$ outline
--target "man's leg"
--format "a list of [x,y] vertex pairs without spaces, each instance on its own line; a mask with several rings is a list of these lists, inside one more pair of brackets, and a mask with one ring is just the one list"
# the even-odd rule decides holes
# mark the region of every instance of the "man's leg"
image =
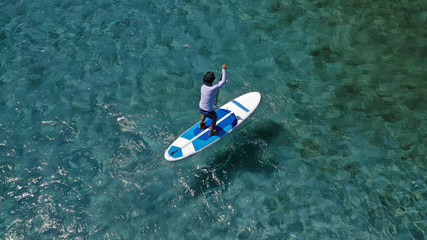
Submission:
[[209,136],[212,136],[216,134],[218,132],[215,130],[216,122],[218,120],[214,119],[213,119],[210,128]]
[[205,127],[205,122],[206,116],[202,114],[201,120],[199,128],[204,129]]

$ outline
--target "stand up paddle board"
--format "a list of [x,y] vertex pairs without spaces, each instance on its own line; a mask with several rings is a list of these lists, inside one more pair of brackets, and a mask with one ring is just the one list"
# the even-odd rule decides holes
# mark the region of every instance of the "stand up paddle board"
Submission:
[[206,129],[199,129],[200,121],[185,132],[169,146],[164,155],[166,160],[173,161],[181,160],[201,151],[220,139],[233,130],[252,114],[259,104],[261,97],[260,93],[256,92],[251,92],[238,97],[219,108],[216,111],[218,117],[216,126],[217,134],[213,136],[209,136],[209,130],[212,120],[206,117]]

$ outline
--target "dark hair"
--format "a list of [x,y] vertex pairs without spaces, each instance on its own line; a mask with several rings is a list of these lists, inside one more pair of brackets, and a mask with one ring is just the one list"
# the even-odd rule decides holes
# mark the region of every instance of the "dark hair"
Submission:
[[207,72],[204,77],[203,80],[204,84],[210,86],[211,86],[215,79],[215,77],[214,73],[208,72]]

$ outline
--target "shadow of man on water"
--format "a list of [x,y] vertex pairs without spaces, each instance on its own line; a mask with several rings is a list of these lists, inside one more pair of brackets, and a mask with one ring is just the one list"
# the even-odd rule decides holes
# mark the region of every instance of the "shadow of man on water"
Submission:
[[[206,192],[218,190],[225,190],[239,173],[239,172],[246,171],[257,173],[270,174],[276,171],[277,164],[274,161],[274,154],[268,153],[264,150],[270,143],[280,135],[283,129],[280,125],[272,121],[266,122],[268,123],[263,122],[250,127],[246,136],[242,136],[242,134],[239,134],[235,137],[242,140],[240,142],[232,145],[227,151],[217,155],[212,163],[208,167],[197,170],[196,177],[190,186],[190,187],[194,192],[191,193],[192,197],[198,197]],[[267,154],[267,156],[262,155]]]

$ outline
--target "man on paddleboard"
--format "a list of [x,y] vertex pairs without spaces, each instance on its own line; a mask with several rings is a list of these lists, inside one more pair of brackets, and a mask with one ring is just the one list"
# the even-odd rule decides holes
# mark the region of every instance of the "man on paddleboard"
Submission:
[[215,79],[214,73],[208,72],[205,75],[203,80],[204,84],[201,88],[201,97],[199,105],[200,111],[202,115],[200,124],[200,128],[204,129],[206,124],[205,120],[208,116],[212,121],[210,128],[209,136],[214,136],[217,132],[215,129],[217,119],[217,115],[214,109],[214,104],[218,91],[226,82],[226,68],[227,68],[226,64],[222,64],[222,79],[218,84],[212,85]]

